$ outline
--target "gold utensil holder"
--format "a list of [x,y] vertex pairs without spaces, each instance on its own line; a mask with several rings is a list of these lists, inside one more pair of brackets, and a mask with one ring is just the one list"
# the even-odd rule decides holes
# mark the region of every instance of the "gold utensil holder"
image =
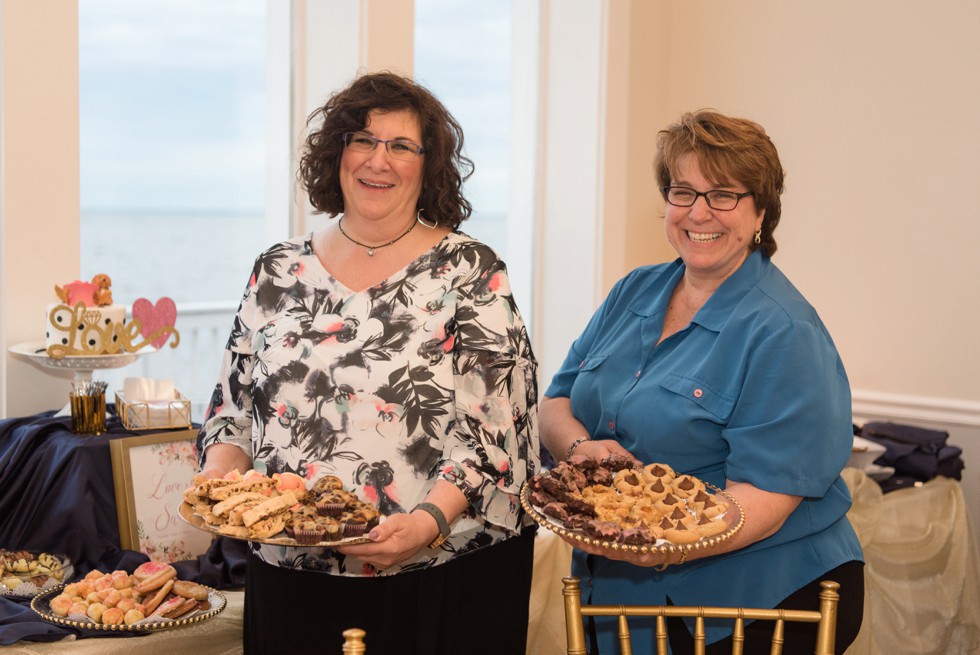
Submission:
[[81,434],[91,434],[98,435],[106,431],[106,404],[105,393],[92,395],[86,394],[70,394],[70,401],[73,433]]

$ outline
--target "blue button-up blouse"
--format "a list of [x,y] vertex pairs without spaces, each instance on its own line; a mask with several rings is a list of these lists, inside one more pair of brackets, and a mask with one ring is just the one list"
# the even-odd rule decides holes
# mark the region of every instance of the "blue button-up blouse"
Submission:
[[[550,397],[569,397],[574,415],[595,439],[614,439],[643,462],[663,462],[724,489],[727,480],[749,483],[766,491],[805,497],[776,534],[738,551],[670,567],[662,572],[576,552],[572,572],[582,577],[585,597],[593,603],[659,604],[669,597],[674,604],[772,607],[794,591],[841,564],[864,558],[846,514],[852,500],[840,474],[850,455],[853,438],[849,383],[832,339],[814,309],[769,258],[756,251],[714,293],[686,327],[658,344],[670,295],[686,270],[682,261],[639,268],[618,282],[574,344],[545,394]],[[709,643],[727,635],[731,627],[709,626]],[[634,636],[637,653],[647,647]]]

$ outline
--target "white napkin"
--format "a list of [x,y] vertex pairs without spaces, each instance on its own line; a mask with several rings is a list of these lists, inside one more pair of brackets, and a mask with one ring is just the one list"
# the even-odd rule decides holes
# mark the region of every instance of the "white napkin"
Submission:
[[144,402],[142,403],[169,402],[175,399],[175,388],[172,380],[164,379],[138,378],[124,378],[124,395],[127,401],[131,403]]

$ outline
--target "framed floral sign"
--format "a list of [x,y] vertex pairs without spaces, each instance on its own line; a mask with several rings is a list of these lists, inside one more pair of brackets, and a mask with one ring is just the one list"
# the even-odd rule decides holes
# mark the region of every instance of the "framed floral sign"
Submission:
[[206,552],[211,542],[212,536],[187,524],[179,517],[178,509],[183,500],[183,491],[189,486],[197,468],[196,438],[198,429],[192,429],[112,439],[110,446],[121,548],[142,552],[155,561],[170,562],[194,558]]

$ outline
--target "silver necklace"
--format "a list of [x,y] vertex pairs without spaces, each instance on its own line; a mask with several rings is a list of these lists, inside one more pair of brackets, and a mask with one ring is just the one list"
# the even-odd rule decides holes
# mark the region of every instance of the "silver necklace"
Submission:
[[353,243],[364,248],[366,248],[368,256],[373,256],[376,250],[385,247],[392,245],[406,236],[414,229],[417,221],[413,220],[407,230],[394,239],[386,243],[374,246],[369,245],[356,240],[346,233],[342,226],[343,216],[338,222],[338,228],[343,236]]

